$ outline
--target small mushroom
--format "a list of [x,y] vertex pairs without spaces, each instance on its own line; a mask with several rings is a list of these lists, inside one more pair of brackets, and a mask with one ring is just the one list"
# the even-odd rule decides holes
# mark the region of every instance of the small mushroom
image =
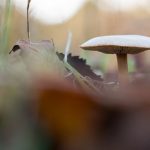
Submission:
[[119,74],[119,82],[124,82],[128,81],[128,71],[127,58],[127,54],[136,54],[150,49],[150,37],[143,36],[139,35],[114,35],[112,36],[102,36],[94,38],[88,41],[81,45],[81,48],[86,50],[99,51],[108,54],[116,54],[117,58]]

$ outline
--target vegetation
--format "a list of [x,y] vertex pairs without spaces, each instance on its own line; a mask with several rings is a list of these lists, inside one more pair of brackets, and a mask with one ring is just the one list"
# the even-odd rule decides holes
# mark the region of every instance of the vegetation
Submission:
[[[117,79],[117,71],[103,72],[106,67],[100,70],[98,64],[91,66],[87,62],[91,61],[92,57],[96,58],[94,54],[90,57],[88,52],[86,59],[82,58],[78,52],[78,56],[71,55],[71,42],[72,40],[70,35],[68,39],[66,49],[58,50],[54,40],[42,40],[39,42],[32,41],[30,34],[32,35],[31,25],[33,25],[29,20],[29,11],[31,0],[28,0],[26,26],[26,32],[28,39],[24,41],[25,35],[22,40],[15,41],[11,50],[9,50],[9,42],[11,38],[11,34],[13,23],[12,15],[14,12],[11,0],[7,0],[3,12],[2,21],[1,41],[0,81],[0,149],[15,150],[88,150],[137,150],[150,149],[149,145],[150,101],[150,96],[149,91],[150,85],[149,76],[149,67],[143,64],[143,70],[138,69],[134,72],[130,73],[130,81],[120,86]],[[98,66],[101,75],[96,74],[93,68]],[[135,60],[138,65],[142,57],[137,56]]]

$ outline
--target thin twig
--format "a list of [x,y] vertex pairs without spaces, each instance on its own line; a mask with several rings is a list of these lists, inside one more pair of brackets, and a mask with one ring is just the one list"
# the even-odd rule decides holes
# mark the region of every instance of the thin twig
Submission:
[[31,0],[28,0],[27,9],[27,29],[28,39],[30,42],[30,25],[29,16],[29,12]]

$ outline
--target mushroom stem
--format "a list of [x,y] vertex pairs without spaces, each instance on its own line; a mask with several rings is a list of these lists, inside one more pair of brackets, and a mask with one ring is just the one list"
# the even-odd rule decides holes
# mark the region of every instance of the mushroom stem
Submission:
[[120,83],[124,82],[124,84],[127,80],[128,82],[128,71],[127,58],[127,54],[117,54],[117,58],[118,66],[119,74],[118,78],[119,76],[119,81]]

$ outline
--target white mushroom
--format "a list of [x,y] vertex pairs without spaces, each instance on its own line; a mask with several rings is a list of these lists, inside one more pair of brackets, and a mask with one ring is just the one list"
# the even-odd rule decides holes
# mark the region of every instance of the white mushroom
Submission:
[[86,50],[89,50],[102,52],[108,54],[116,54],[118,63],[119,76],[119,80],[120,82],[125,81],[127,81],[128,75],[127,56],[127,54],[136,54],[150,49],[150,37],[138,35],[114,35],[112,36],[102,36],[94,38],[88,41],[81,45],[81,49],[82,48]]

